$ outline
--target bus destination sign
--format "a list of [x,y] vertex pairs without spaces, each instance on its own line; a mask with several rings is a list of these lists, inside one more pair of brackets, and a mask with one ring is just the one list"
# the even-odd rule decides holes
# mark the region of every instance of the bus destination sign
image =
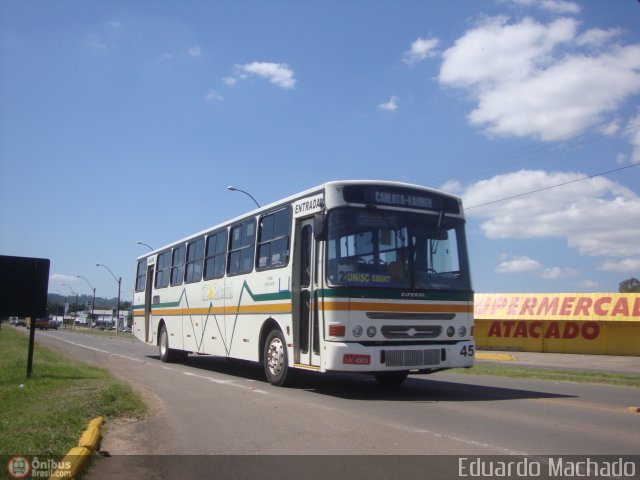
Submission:
[[375,204],[380,204],[404,207],[422,209],[433,209],[433,202],[432,198],[404,193],[384,191],[376,190],[372,192],[375,199]]
[[424,192],[416,189],[404,188],[397,188],[371,185],[369,186],[359,186],[349,185],[344,187],[344,200],[350,203],[362,203],[368,205],[380,205],[423,210],[439,211],[443,210],[447,213],[459,213],[459,206],[457,201],[453,198],[436,193]]

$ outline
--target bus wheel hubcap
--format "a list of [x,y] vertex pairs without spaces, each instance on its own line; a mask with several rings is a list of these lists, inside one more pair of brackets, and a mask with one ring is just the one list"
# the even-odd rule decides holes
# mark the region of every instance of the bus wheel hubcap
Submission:
[[282,343],[280,339],[274,338],[271,342],[268,348],[267,357],[267,361],[268,367],[272,375],[278,375],[283,368],[284,352],[284,348]]
[[167,337],[165,332],[163,330],[163,332],[160,343],[161,349],[161,353],[164,355],[166,353],[167,347]]

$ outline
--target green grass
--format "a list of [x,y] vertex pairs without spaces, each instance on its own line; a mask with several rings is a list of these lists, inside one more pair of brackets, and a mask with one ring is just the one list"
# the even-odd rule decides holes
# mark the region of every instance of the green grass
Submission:
[[521,367],[516,366],[498,365],[476,365],[470,369],[453,369],[449,372],[473,375],[489,375],[516,378],[538,379],[541,380],[573,382],[603,384],[630,387],[640,387],[640,376],[624,374],[602,373],[602,372],[554,369]]
[[89,420],[100,415],[108,419],[121,416],[142,417],[146,411],[145,402],[125,383],[116,379],[106,370],[73,361],[36,343],[34,351],[33,372],[30,379],[26,378],[28,337],[10,327],[4,325],[0,331],[0,433],[0,455],[45,455],[62,456],[77,443]]

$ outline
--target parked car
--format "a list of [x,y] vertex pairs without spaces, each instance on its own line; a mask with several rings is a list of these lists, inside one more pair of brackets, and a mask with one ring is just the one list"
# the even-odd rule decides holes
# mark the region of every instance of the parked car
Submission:
[[19,326],[21,326],[26,327],[26,323],[25,319],[21,318],[14,317],[16,318],[14,325]]

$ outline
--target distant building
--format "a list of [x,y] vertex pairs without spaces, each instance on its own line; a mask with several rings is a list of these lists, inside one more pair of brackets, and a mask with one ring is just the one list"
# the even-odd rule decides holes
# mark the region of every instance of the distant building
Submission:
[[[109,328],[114,326],[116,317],[115,314],[115,309],[105,309],[103,310],[94,310],[93,313],[94,319],[93,326],[100,327]],[[80,311],[77,315],[76,325],[83,326],[89,326],[88,320],[91,313],[91,311]],[[129,313],[126,309],[119,312],[119,321],[118,323],[121,327],[125,325]]]

